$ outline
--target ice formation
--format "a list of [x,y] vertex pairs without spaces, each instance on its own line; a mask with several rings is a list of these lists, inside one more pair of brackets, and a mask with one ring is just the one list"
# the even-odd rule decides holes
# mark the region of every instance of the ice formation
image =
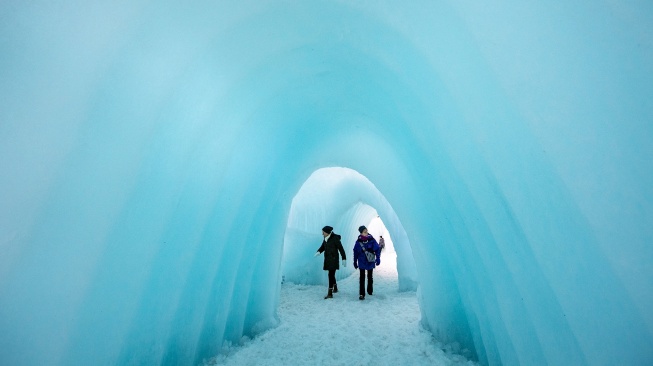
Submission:
[[[282,267],[291,274],[319,244],[319,228],[328,223],[344,233],[378,213],[405,245],[398,245],[399,271],[408,289],[417,285],[423,324],[444,342],[459,342],[485,364],[651,364],[653,360],[653,124],[653,6],[648,1],[523,3],[456,1],[202,1],[180,4],[166,1],[34,2],[5,1],[0,4],[0,308],[0,363],[10,365],[67,364],[193,364],[215,355],[223,343],[275,326]],[[293,202],[311,176],[325,168],[345,168],[351,175],[341,187],[329,186],[301,206],[314,211],[291,214]]]

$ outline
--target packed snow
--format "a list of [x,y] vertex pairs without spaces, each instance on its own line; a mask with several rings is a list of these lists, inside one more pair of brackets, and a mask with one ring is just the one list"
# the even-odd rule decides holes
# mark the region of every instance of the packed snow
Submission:
[[[383,365],[476,365],[460,354],[467,353],[454,345],[446,345],[433,338],[432,334],[420,326],[420,312],[415,291],[399,292],[395,253],[389,248],[382,252],[382,262],[374,271],[374,292],[362,301],[358,299],[358,271],[345,279],[338,281],[339,292],[335,294],[333,299],[324,299],[327,290],[325,286],[298,285],[290,283],[282,283],[279,311],[280,325],[252,339],[244,336],[240,345],[225,344],[221,354],[206,362],[204,366],[215,365]],[[320,267],[322,258],[318,258],[315,265]]]

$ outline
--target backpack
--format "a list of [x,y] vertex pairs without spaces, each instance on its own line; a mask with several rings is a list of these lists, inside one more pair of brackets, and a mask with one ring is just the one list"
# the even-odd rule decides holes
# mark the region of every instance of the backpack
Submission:
[[360,245],[367,259],[367,261],[371,263],[376,261],[376,254],[373,252],[367,251],[363,244],[359,242]]

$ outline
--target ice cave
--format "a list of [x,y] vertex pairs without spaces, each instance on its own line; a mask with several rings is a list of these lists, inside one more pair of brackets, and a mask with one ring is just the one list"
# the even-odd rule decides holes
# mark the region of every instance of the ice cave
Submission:
[[352,236],[359,224],[380,215],[395,241],[400,291],[417,291],[422,325],[438,339],[459,344],[481,365],[652,365],[653,357],[653,3],[646,1],[543,2],[274,0],[215,1],[6,1],[0,7],[0,365],[195,365],[218,353],[223,342],[259,334],[276,326],[281,280],[320,284],[323,269],[306,264],[321,241],[320,228],[329,224]]

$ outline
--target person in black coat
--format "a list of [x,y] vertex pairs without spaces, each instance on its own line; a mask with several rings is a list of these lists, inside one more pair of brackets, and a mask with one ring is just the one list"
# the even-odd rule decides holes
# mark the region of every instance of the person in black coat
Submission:
[[343,267],[346,267],[346,258],[344,249],[341,242],[341,236],[337,234],[333,233],[333,228],[329,226],[325,226],[322,230],[322,232],[324,239],[320,247],[314,256],[317,256],[324,252],[324,261],[323,270],[328,271],[329,286],[328,293],[324,299],[333,298],[333,293],[337,293],[338,291],[335,275],[335,271],[339,269],[339,259],[338,252],[340,253],[343,263]]

